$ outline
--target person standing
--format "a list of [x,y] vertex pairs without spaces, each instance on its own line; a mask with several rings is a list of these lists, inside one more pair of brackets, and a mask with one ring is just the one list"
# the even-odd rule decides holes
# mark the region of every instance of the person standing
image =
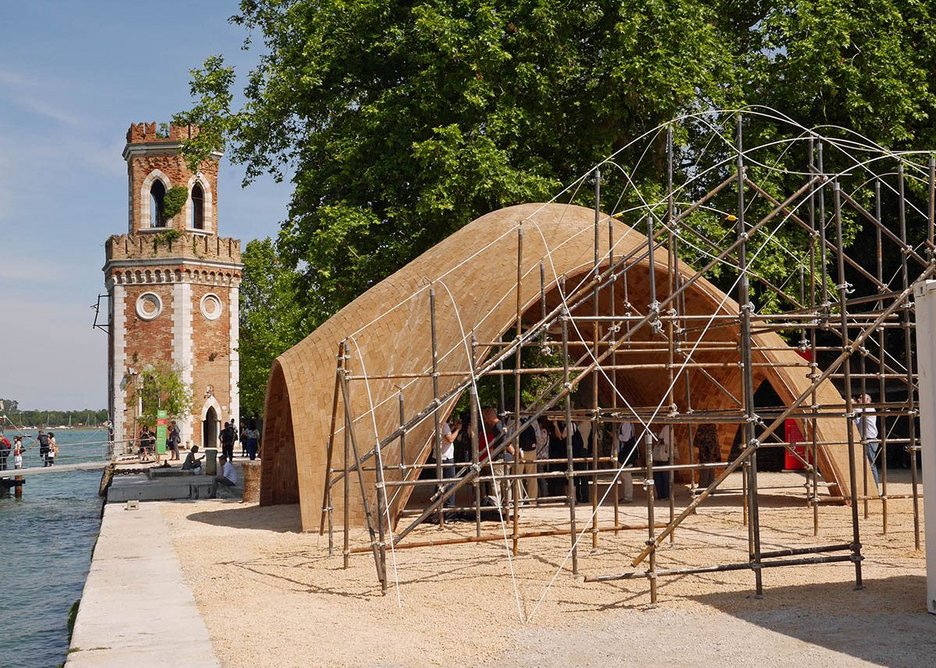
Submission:
[[[549,459],[550,433],[552,429],[551,425],[545,416],[540,416],[534,424],[534,429],[536,441],[535,459],[538,462]],[[539,497],[549,497],[549,478],[537,478],[537,504],[539,504]],[[537,463],[537,473],[544,473],[548,471],[548,465]]]
[[49,438],[43,429],[40,429],[37,436],[37,440],[39,444],[39,453],[44,467],[49,466],[48,458],[49,448]]
[[242,436],[242,441],[245,445],[247,455],[251,461],[255,460],[257,455],[260,435],[259,431],[256,427],[256,422],[250,419]]
[[14,469],[23,469],[23,455],[24,449],[22,443],[23,437],[19,435],[14,438],[13,449],[13,453]]
[[2,432],[0,432],[0,470],[6,470],[9,456],[12,450],[12,445]]
[[[522,475],[528,475],[532,477],[522,478],[518,488],[525,491],[527,499],[534,502],[538,496],[538,482],[536,476],[537,471],[536,458],[537,444],[535,427],[536,421],[527,427],[519,434],[518,472]],[[513,431],[516,423],[512,420],[508,431]],[[523,419],[519,417],[519,424],[523,424]]]
[[167,444],[169,449],[172,454],[170,458],[172,460],[180,460],[179,451],[179,445],[181,441],[181,436],[176,421],[173,420],[170,424],[169,433],[167,439]]
[[[461,430],[461,422],[450,418],[451,419],[443,422],[441,430],[441,459],[443,478],[447,480],[453,481],[456,476],[455,457],[455,442]],[[456,504],[455,494],[453,494],[443,503],[444,507],[450,508],[454,508]],[[439,488],[439,493],[444,493],[453,482],[449,482]]]
[[223,428],[219,437],[221,445],[222,455],[226,457],[229,463],[233,458],[233,452],[235,437],[235,429],[231,422],[225,422],[224,428]]
[[[479,461],[482,465],[482,475],[491,475],[492,481],[487,484],[487,496],[493,499],[499,499],[502,506],[507,507],[510,502],[509,496],[510,486],[503,478],[507,472],[506,455],[513,455],[513,446],[508,443],[504,452],[494,455],[494,453],[503,443],[505,432],[504,427],[495,409],[489,406],[482,408],[482,420],[479,426]],[[499,497],[495,494],[499,491]]]
[[[669,464],[673,454],[672,435],[672,427],[667,424],[662,427],[652,447],[652,454],[654,466],[664,466]],[[657,500],[669,499],[671,491],[670,487],[671,471],[658,471],[654,469],[653,476],[654,482],[654,486],[657,492]]]
[[57,455],[59,450],[55,438],[54,433],[48,433],[49,448],[47,457],[48,461],[47,466],[53,466]]
[[880,477],[876,463],[879,449],[878,430],[875,409],[870,405],[872,401],[868,393],[856,398],[855,402],[861,405],[855,408],[855,425],[864,447],[864,451],[876,486],[880,485]]
[[141,429],[139,439],[140,445],[138,453],[142,462],[148,462],[151,445],[154,441],[151,436],[148,426],[144,425]]
[[[698,450],[698,460],[700,464],[704,464],[717,463],[721,461],[716,427],[715,424],[709,423],[700,426],[697,431],[694,440],[694,445]],[[699,488],[706,488],[710,486],[714,480],[715,476],[715,469],[711,468],[702,468],[699,473]]]
[[[616,433],[617,447],[617,460],[620,467],[625,468],[630,467],[635,458],[636,450],[636,436],[633,422],[621,422]],[[620,500],[627,504],[633,502],[633,479],[631,471],[621,471],[620,476],[622,491],[622,496]]]

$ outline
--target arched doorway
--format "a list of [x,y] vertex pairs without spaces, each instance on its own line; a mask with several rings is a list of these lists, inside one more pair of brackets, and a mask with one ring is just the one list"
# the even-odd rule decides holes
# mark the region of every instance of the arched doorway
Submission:
[[218,443],[218,426],[219,418],[214,406],[209,406],[204,417],[202,427],[202,438],[203,448],[210,447],[216,447]]

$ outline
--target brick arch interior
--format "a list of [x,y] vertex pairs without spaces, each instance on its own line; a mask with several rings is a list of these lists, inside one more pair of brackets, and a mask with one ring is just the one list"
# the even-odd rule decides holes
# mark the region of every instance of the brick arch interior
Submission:
[[285,380],[281,365],[275,360],[272,370],[267,392],[263,438],[262,445],[263,449],[261,479],[261,504],[268,505],[297,503],[299,499],[299,483],[294,444],[292,414],[289,399],[289,390]]

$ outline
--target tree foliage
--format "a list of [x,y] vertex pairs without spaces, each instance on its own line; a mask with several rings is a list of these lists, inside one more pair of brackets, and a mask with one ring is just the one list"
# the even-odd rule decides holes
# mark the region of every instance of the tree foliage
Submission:
[[170,417],[179,417],[185,415],[191,408],[193,396],[191,386],[184,383],[178,370],[167,363],[161,362],[154,365],[148,365],[141,370],[138,376],[130,387],[128,399],[129,405],[136,405],[139,399],[142,398],[142,411],[140,423],[155,427],[158,410],[165,410]]
[[[215,55],[192,73],[193,106],[175,121],[200,125],[202,132],[185,148],[194,164],[222,145],[246,169],[247,181],[267,172],[278,178],[291,173],[295,191],[272,257],[299,273],[293,288],[305,316],[301,326],[312,327],[369,287],[477,216],[510,204],[547,199],[636,136],[681,113],[750,104],[773,106],[804,126],[844,126],[893,149],[936,146],[933,64],[936,60],[936,4],[916,0],[588,0],[572,4],[555,0],[358,0],[243,0],[233,21],[261,42],[259,64],[247,76],[243,106],[233,107],[235,72]],[[798,240],[780,237],[757,260],[764,275],[778,281],[789,275],[793,259],[783,248]],[[664,163],[663,145],[656,145],[647,157],[655,167],[640,185],[650,191],[661,186]],[[699,150],[697,129],[687,127],[676,137],[680,153],[688,165]],[[767,191],[791,192],[776,172],[759,174]],[[716,238],[727,231],[722,220],[695,219]],[[753,126],[751,140],[769,139],[770,128]],[[778,148],[774,159],[779,167],[796,158]],[[287,340],[261,345],[267,357]],[[286,285],[275,278],[264,283],[274,291]]]
[[61,410],[21,409],[17,400],[0,398],[0,415],[5,416],[6,420],[0,419],[0,428],[17,428],[31,426],[47,426],[58,427],[62,425],[77,427],[97,427],[105,423],[108,419],[107,409]]
[[307,331],[303,324],[302,310],[297,300],[296,274],[284,265],[276,253],[272,240],[266,239],[249,241],[242,256],[244,266],[240,294],[240,336],[239,340],[240,374],[240,403],[242,416],[258,416],[262,414],[267,381],[273,361],[276,357],[303,338]]

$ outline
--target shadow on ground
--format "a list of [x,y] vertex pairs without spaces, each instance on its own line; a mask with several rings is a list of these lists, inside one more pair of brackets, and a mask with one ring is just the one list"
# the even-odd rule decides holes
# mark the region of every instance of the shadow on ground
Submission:
[[238,529],[248,529],[270,531],[282,533],[301,533],[301,527],[299,505],[289,506],[292,512],[283,513],[280,506],[243,505],[239,504],[226,504],[219,510],[197,512],[187,515],[187,519],[214,526],[220,526]]
[[936,653],[936,616],[926,613],[926,581],[924,576],[903,575],[865,581],[865,589],[855,590],[853,583],[835,583],[772,587],[766,590],[764,599],[758,600],[752,595],[743,598],[736,592],[701,594],[691,598],[744,621],[792,638],[871,662],[891,666],[915,667],[933,664]]

